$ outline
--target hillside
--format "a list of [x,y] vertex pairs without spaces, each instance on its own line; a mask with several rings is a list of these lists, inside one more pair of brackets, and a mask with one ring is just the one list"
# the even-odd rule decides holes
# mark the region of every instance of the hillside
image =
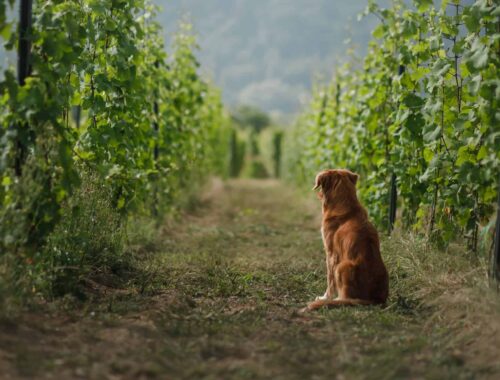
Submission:
[[357,22],[357,16],[366,6],[367,0],[336,1],[326,0],[296,0],[292,1],[274,0],[173,0],[169,1],[155,0],[163,9],[159,17],[166,31],[167,37],[171,36],[179,20],[185,17],[192,21],[198,34],[201,48],[199,55],[206,72],[223,91],[225,102],[230,106],[241,103],[257,105],[268,111],[291,113],[298,111],[301,100],[306,99],[315,76],[329,77],[335,64],[345,58],[347,47],[345,41],[350,38],[362,55],[376,20],[372,16]]

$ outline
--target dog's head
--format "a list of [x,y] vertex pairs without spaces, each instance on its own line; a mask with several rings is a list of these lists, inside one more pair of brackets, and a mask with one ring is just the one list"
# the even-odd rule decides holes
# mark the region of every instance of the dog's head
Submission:
[[357,174],[345,169],[335,169],[331,170],[326,170],[317,174],[313,190],[320,190],[319,196],[324,202],[328,204],[350,199],[352,196],[356,197],[356,184],[359,178],[358,174]]

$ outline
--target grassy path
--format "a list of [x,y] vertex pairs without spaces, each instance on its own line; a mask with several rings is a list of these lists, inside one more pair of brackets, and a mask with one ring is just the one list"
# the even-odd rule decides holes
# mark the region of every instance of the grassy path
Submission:
[[[385,309],[374,307],[327,310],[304,316],[295,311],[324,290],[324,262],[319,227],[319,207],[312,194],[307,202],[282,183],[241,180],[216,186],[193,212],[164,227],[156,242],[134,247],[141,270],[119,289],[103,281],[89,282],[89,301],[75,305],[68,301],[40,306],[37,310],[0,322],[0,378],[115,379],[373,379],[398,378],[452,379],[494,377],[491,372],[471,372],[460,351],[446,343],[449,331],[440,324],[429,323],[423,311],[414,309],[414,303],[404,295],[404,273],[391,270],[393,285],[389,306]],[[396,254],[388,243],[384,242],[384,255]]]

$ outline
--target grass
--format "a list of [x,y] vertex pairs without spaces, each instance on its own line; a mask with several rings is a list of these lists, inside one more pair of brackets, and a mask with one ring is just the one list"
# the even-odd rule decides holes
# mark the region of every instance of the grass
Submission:
[[500,347],[500,303],[496,294],[489,290],[483,263],[470,260],[458,247],[447,252],[436,252],[419,239],[399,233],[382,241],[383,255],[391,275],[391,294],[387,307],[342,308],[303,315],[296,313],[299,308],[325,290],[324,256],[319,231],[319,207],[312,194],[308,200],[279,182],[239,180],[224,184],[216,182],[193,211],[165,224],[155,237],[141,220],[130,231],[144,231],[130,236],[129,250],[135,259],[135,272],[120,289],[98,281],[88,286],[86,302],[69,299],[40,306],[38,310],[0,321],[0,371],[10,378],[82,378],[233,379],[393,379],[406,378],[447,379],[498,378],[500,371],[498,359]]

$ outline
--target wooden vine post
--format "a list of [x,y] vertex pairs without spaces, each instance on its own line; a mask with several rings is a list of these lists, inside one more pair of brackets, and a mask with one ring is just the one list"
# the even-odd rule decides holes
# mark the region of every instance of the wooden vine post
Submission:
[[25,80],[30,74],[30,64],[29,64],[31,48],[31,44],[30,35],[32,23],[32,0],[21,0],[20,8],[19,29],[18,61],[18,81],[21,86],[25,84]]
[[391,177],[390,198],[389,219],[389,234],[393,231],[396,218],[397,204],[397,177],[395,173],[393,173]]
[[[393,231],[396,219],[397,205],[397,177],[393,170],[391,177],[390,191],[389,224],[389,234]],[[405,65],[399,65],[398,74],[400,76],[404,74],[405,70]]]
[[81,124],[81,106],[79,105],[75,106],[74,106],[72,111],[73,117],[73,119],[75,123],[76,129],[79,129]]
[[282,153],[283,137],[283,133],[280,131],[273,133],[273,153],[274,173],[274,177],[276,178],[280,178],[281,176],[281,169]]
[[[158,100],[159,96],[159,92],[158,87],[155,92],[155,99],[153,105],[154,120],[153,123],[154,139],[153,156],[155,170],[159,168],[159,162],[158,164],[159,156],[159,105]],[[154,187],[154,203],[152,209],[153,214],[156,218],[159,214],[158,209],[158,202],[159,204],[158,195],[158,190],[156,184]],[[160,66],[159,61],[156,61],[154,65],[157,70]]]
[[[156,94],[155,99],[153,106],[154,117],[153,128],[155,135],[155,142],[153,155],[154,157],[155,166],[158,166],[159,152],[159,145],[158,141],[159,137],[159,105],[158,100],[159,94]],[[159,61],[155,61],[155,68],[159,70]]]
[[[17,68],[18,80],[19,86],[24,86],[26,78],[30,75],[31,69],[30,63],[31,43],[30,35],[32,24],[32,0],[20,0],[19,29],[18,54]],[[26,145],[27,125],[17,125],[16,147],[17,149],[14,166],[16,176],[19,177],[22,175],[22,166],[26,157]]]
[[336,98],[337,114],[339,113],[340,101],[341,90],[340,83],[337,82],[336,87]]
[[498,196],[497,205],[497,215],[494,242],[494,248],[492,260],[491,275],[492,279],[496,281],[498,287],[500,280],[500,178],[499,180]]

